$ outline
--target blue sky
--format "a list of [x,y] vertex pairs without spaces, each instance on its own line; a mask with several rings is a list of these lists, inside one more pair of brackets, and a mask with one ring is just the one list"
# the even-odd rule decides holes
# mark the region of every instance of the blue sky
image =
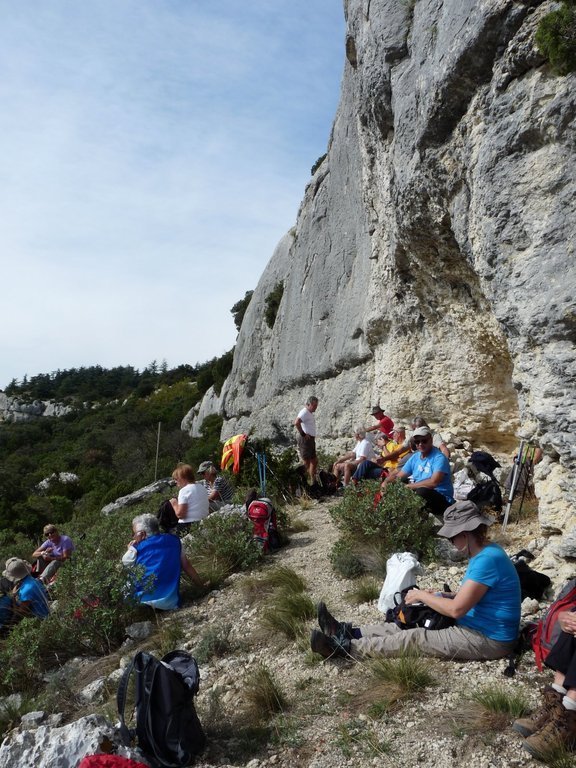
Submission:
[[153,360],[166,360],[169,366],[206,361],[232,347],[237,334],[229,308],[255,286],[279,239],[294,223],[313,162],[325,152],[338,100],[344,57],[343,0],[219,0],[26,0],[20,4],[0,0],[0,204],[1,218],[0,389],[15,378],[85,365],[144,367]]

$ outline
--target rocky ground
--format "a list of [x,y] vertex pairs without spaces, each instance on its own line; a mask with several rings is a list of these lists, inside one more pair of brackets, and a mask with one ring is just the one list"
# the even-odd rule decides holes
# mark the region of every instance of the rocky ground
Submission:
[[[509,729],[498,732],[483,724],[469,734],[459,718],[472,691],[495,685],[511,692],[524,691],[530,701],[537,701],[537,688],[547,676],[537,672],[531,654],[527,655],[514,678],[504,676],[505,661],[466,663],[430,661],[429,666],[436,683],[419,696],[408,700],[375,719],[368,714],[368,702],[377,695],[368,664],[342,661],[314,661],[307,649],[308,630],[303,641],[290,641],[272,636],[260,626],[261,602],[248,602],[239,588],[245,576],[237,575],[229,587],[211,596],[204,604],[190,608],[191,634],[200,635],[208,625],[232,624],[231,639],[240,651],[204,666],[198,706],[207,713],[209,699],[217,691],[228,718],[242,711],[246,687],[256,666],[264,663],[274,675],[289,702],[284,714],[276,720],[274,738],[263,744],[218,739],[218,722],[210,722],[211,744],[199,766],[206,768],[217,765],[282,766],[311,766],[318,768],[340,765],[460,766],[464,761],[470,767],[522,765],[531,759],[520,747],[520,738]],[[314,503],[309,509],[297,510],[298,517],[309,525],[309,530],[292,535],[290,545],[272,557],[269,567],[287,565],[305,578],[312,601],[324,600],[336,616],[358,623],[372,623],[382,618],[374,602],[353,606],[348,599],[355,582],[335,578],[327,556],[337,535],[327,510],[329,504]],[[420,582],[424,586],[457,585],[464,571],[464,564],[437,564],[430,564]],[[537,527],[535,522],[509,526],[503,543],[511,554],[532,542]],[[245,751],[243,759],[234,754],[235,749]],[[190,646],[193,650],[196,640],[190,636]]]
[[[521,738],[508,728],[498,729],[487,720],[464,721],[463,715],[470,710],[470,695],[491,685],[512,693],[523,692],[531,704],[537,700],[539,686],[549,677],[536,671],[532,654],[526,655],[513,679],[504,676],[505,661],[474,663],[425,661],[434,681],[423,692],[387,708],[370,706],[382,699],[368,662],[324,661],[310,653],[308,637],[316,622],[310,619],[301,638],[293,640],[272,633],[261,624],[266,600],[245,587],[249,579],[263,576],[259,573],[234,575],[223,588],[163,619],[159,630],[142,643],[132,639],[115,657],[87,662],[83,673],[75,678],[75,687],[88,686],[87,701],[76,709],[76,717],[97,712],[115,722],[113,693],[121,669],[141,646],[160,654],[171,642],[194,653],[208,637],[229,627],[230,652],[200,663],[201,686],[196,705],[208,735],[208,747],[196,764],[201,768],[236,766],[289,768],[376,765],[450,767],[466,763],[469,768],[523,765],[532,760],[521,747]],[[263,573],[283,565],[303,576],[312,601],[324,600],[336,616],[359,624],[380,621],[376,601],[355,605],[349,599],[357,583],[335,577],[329,562],[329,551],[337,536],[329,514],[330,502],[311,502],[291,509],[291,518],[306,524],[308,529],[291,535],[291,543],[270,557]],[[258,712],[250,709],[248,692],[257,672],[265,666],[272,674],[287,701],[281,713],[259,723]],[[535,548],[536,520],[509,525],[505,539],[496,525],[492,537],[501,542],[511,554],[528,545]],[[420,582],[422,586],[458,585],[466,565],[448,561],[430,564]],[[19,752],[15,763],[11,746],[31,741],[34,722],[13,732],[0,750],[0,766],[20,764],[38,752]],[[52,768],[73,768],[74,762],[59,761],[56,751],[52,758],[29,763]],[[45,730],[43,741],[52,745],[64,730]],[[531,605],[531,613],[546,606]]]

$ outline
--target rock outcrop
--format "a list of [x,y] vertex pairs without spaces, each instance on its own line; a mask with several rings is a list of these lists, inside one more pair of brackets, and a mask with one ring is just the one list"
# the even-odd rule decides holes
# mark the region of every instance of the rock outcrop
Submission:
[[0,391],[0,422],[21,422],[34,420],[44,416],[59,417],[71,412],[73,408],[58,403],[35,400],[31,402],[27,402],[8,396],[4,393]]
[[[320,442],[350,434],[354,423],[367,421],[370,405],[379,401],[393,417],[406,420],[417,411],[443,427],[468,435],[474,445],[511,452],[520,434],[539,443],[546,453],[536,477],[545,532],[570,531],[574,526],[576,402],[576,336],[574,242],[576,188],[575,138],[576,76],[555,77],[534,44],[538,20],[557,5],[552,2],[505,0],[346,0],[346,61],[340,102],[326,156],[307,186],[295,227],[281,240],[252,297],[237,342],[232,371],[218,399],[212,393],[199,412],[221,412],[225,418],[223,437],[248,429],[279,440],[293,439],[292,420],[310,392],[318,394]],[[279,281],[285,288],[273,328],[264,321],[265,300]],[[576,534],[571,532],[561,550],[565,554]],[[190,430],[197,430],[200,419],[191,418]]]

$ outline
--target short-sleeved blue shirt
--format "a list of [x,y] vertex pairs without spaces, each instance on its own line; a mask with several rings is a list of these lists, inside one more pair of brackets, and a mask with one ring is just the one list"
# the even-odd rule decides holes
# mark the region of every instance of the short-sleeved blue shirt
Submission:
[[458,625],[467,627],[478,631],[492,639],[504,642],[515,640],[518,636],[521,607],[521,589],[516,569],[505,551],[496,543],[489,543],[476,555],[470,559],[462,584],[470,580],[489,586],[488,590],[478,603],[457,621]]
[[46,618],[49,614],[49,606],[48,595],[43,584],[29,575],[24,578],[20,584],[16,593],[16,597],[17,603],[29,602],[32,614],[41,618]]
[[442,472],[444,477],[441,483],[435,487],[435,490],[443,495],[449,503],[453,503],[453,489],[450,466],[447,457],[437,448],[433,447],[427,456],[423,458],[420,452],[413,453],[400,470],[412,476],[413,482],[419,482],[430,478],[436,472]]

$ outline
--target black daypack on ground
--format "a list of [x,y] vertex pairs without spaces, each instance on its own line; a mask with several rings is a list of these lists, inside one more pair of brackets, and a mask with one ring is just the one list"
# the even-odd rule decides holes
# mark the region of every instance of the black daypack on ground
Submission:
[[[196,660],[185,651],[174,650],[159,660],[147,652],[138,652],[125,672],[118,686],[117,701],[120,720],[120,733],[125,744],[129,745],[135,735],[137,745],[156,768],[182,768],[189,765],[205,746],[206,738],[194,707],[193,699],[199,688],[199,672]],[[136,678],[136,728],[131,732],[126,725],[124,716],[129,681],[133,672]]]
[[480,510],[488,507],[497,512],[501,512],[503,504],[502,495],[499,485],[494,478],[486,482],[477,484],[467,495],[467,499],[475,503]]
[[[395,607],[388,610],[386,614],[386,622],[391,623],[395,623],[401,629],[425,628],[431,630],[437,630],[446,628],[455,625],[455,619],[449,617],[441,614],[428,606],[422,603],[410,605],[406,604],[405,599],[407,592],[415,588],[419,588],[415,584],[404,589],[399,593],[394,596]],[[444,591],[450,591],[448,587]]]

